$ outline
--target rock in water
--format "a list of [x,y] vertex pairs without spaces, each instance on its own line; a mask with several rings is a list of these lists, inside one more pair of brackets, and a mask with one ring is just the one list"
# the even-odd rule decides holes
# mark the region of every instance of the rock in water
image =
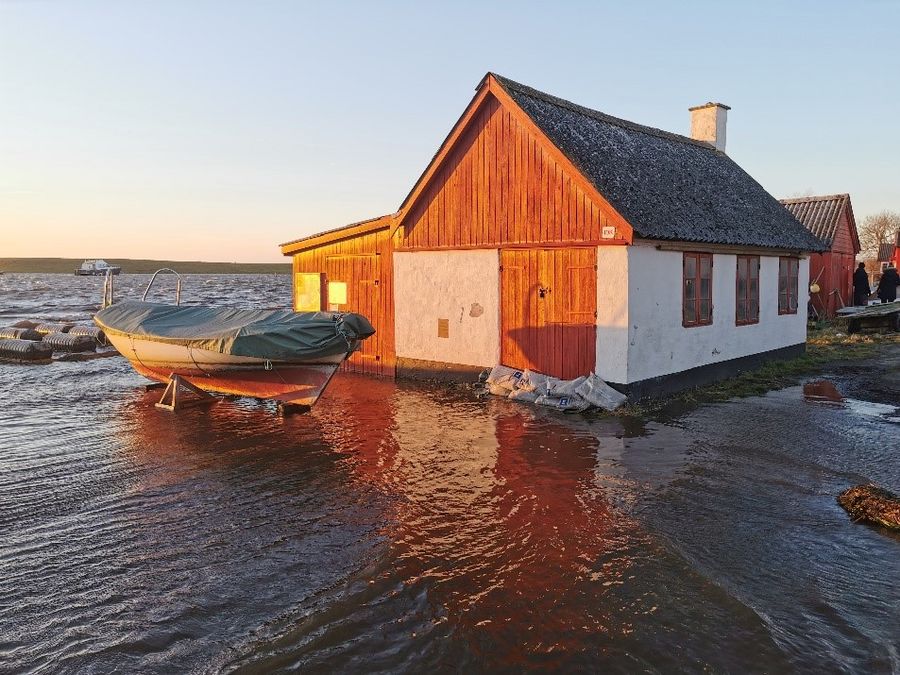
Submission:
[[873,485],[861,485],[847,489],[838,496],[837,502],[856,521],[865,521],[893,529],[900,530],[900,497],[888,491]]

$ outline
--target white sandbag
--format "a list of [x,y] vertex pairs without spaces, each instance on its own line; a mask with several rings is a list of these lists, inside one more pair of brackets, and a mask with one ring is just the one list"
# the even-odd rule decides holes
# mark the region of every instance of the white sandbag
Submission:
[[561,410],[578,411],[587,410],[591,404],[577,394],[569,396],[564,396],[560,397],[549,395],[544,395],[538,396],[535,402],[537,404]]
[[626,395],[619,392],[611,387],[595,374],[592,373],[588,378],[577,387],[576,394],[592,405],[610,411],[614,410],[624,404],[627,399]]
[[492,395],[496,396],[505,397],[509,397],[515,391],[510,389],[503,385],[499,384],[487,383],[485,387],[486,391]]
[[519,383],[517,388],[527,391],[535,392],[539,395],[546,395],[549,391],[550,385],[556,379],[547,375],[526,369]]
[[508,397],[510,400],[514,400],[522,402],[535,403],[539,396],[536,392],[520,389],[516,389],[510,393]]
[[491,371],[486,381],[490,385],[499,385],[511,391],[517,388],[521,379],[523,378],[523,371],[501,365],[496,365]]
[[558,397],[571,396],[577,394],[578,387],[585,382],[589,378],[586,376],[582,376],[573,380],[555,380],[550,384],[548,393],[553,396]]

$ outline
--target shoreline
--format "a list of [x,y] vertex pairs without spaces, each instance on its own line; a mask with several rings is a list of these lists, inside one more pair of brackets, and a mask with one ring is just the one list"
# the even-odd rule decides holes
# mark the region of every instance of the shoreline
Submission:
[[[122,268],[122,274],[151,274],[161,268],[172,268],[182,274],[291,274],[291,263],[241,263],[139,259],[126,259],[106,258],[108,264]],[[69,274],[74,276],[75,270],[80,267],[85,259],[65,258],[0,258],[0,272],[7,273],[58,274]]]

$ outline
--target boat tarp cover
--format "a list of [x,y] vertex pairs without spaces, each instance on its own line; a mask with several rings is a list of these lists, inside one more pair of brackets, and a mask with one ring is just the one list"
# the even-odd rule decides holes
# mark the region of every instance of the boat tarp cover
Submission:
[[374,334],[375,330],[364,316],[353,313],[309,312],[298,313],[285,310],[246,309],[200,306],[181,306],[133,301],[122,301],[96,313],[95,322],[108,333],[120,333],[153,341],[180,345],[238,356],[256,357],[276,361],[306,360],[348,352],[355,348],[356,342]]

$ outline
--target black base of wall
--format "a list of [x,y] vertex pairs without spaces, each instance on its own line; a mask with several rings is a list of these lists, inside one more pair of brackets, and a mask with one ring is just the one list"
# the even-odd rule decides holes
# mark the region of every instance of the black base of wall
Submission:
[[803,355],[806,350],[805,342],[778,349],[697,367],[684,371],[654,378],[650,378],[628,384],[608,383],[614,388],[626,394],[633,400],[656,398],[688,389],[708,384],[759,368],[767,362],[774,360],[789,360]]
[[398,357],[396,367],[397,378],[411,379],[429,381],[476,383],[483,372],[491,368],[463,365]]

